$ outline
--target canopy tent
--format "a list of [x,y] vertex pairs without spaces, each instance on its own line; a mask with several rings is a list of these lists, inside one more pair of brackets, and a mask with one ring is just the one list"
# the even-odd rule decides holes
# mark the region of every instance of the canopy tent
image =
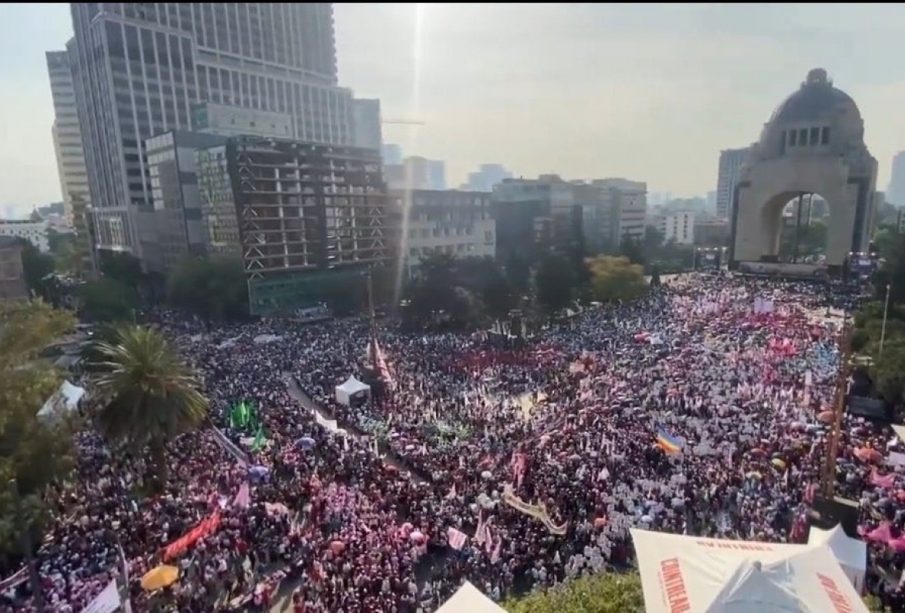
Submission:
[[811,525],[808,541],[808,545],[826,545],[833,553],[845,573],[849,578],[854,588],[860,594],[863,590],[867,561],[867,546],[865,542],[847,536],[841,526],[837,525],[832,530],[824,530]]
[[58,412],[68,413],[76,409],[79,402],[86,392],[84,388],[71,384],[65,379],[60,387],[44,404],[37,414],[40,417],[46,417]]
[[335,388],[336,400],[341,404],[350,405],[352,400],[362,395],[370,395],[370,387],[366,384],[356,379],[354,375],[350,375],[348,379],[342,384]]
[[499,606],[486,596],[471,583],[466,581],[435,613],[505,613],[505,610]]
[[632,529],[631,533],[636,551],[647,613],[663,613],[682,609],[691,613],[761,613],[765,611],[797,611],[811,613],[839,610],[868,613],[866,608],[827,545],[792,545],[704,538],[661,533]]
[[892,424],[892,428],[901,441],[905,442],[905,426],[898,425]]

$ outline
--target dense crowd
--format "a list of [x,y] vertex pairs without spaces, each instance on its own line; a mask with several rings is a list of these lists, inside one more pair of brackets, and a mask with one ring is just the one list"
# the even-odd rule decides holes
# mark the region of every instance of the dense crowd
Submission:
[[[393,384],[350,406],[336,402],[335,387],[361,370],[370,334],[367,319],[346,319],[307,325],[281,320],[209,330],[168,312],[153,318],[200,372],[211,403],[212,426],[183,436],[168,446],[169,480],[163,496],[144,496],[145,455],[137,450],[111,449],[92,432],[80,434],[78,475],[60,488],[52,529],[38,556],[44,591],[54,611],[79,611],[127,561],[133,609],[207,611],[218,608],[270,609],[281,583],[296,612],[433,611],[467,579],[497,601],[588,573],[626,568],[633,562],[628,527],[741,539],[802,543],[805,510],[819,480],[828,430],[825,415],[831,404],[839,359],[837,326],[822,319],[830,302],[851,307],[850,297],[812,285],[709,275],[658,288],[640,301],[588,310],[569,323],[515,344],[478,335],[405,333],[387,321],[378,334],[392,371]],[[891,430],[846,414],[837,475],[839,492],[859,501],[866,531],[883,524],[896,537],[905,524],[899,474],[882,466],[889,451],[904,451]],[[179,583],[148,595],[137,580],[162,559],[162,549],[211,516],[218,526],[172,562],[182,570]],[[897,586],[905,555],[880,542],[872,546],[868,588],[902,611],[905,599]],[[254,403],[263,422],[263,438],[230,422],[231,411],[239,401]],[[27,611],[27,584],[5,594],[5,606]],[[892,476],[877,480],[876,468]]]

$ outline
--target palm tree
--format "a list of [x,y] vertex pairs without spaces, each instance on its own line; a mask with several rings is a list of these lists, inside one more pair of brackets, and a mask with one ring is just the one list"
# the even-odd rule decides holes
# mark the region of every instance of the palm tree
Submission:
[[159,488],[167,483],[167,468],[165,454],[166,443],[181,434],[197,427],[207,416],[208,400],[200,393],[200,384],[193,370],[187,366],[162,335],[151,328],[131,325],[117,327],[113,340],[101,340],[96,344],[99,361],[95,364],[101,372],[95,382],[102,401],[97,416],[100,429],[108,439],[127,443],[139,449],[148,445]]

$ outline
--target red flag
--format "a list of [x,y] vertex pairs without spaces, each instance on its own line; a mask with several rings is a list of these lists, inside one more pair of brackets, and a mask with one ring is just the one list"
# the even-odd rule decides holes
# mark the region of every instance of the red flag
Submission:
[[220,520],[220,510],[218,509],[212,515],[198,523],[192,530],[169,545],[164,549],[163,556],[164,562],[181,555],[196,542],[215,532],[219,526]]

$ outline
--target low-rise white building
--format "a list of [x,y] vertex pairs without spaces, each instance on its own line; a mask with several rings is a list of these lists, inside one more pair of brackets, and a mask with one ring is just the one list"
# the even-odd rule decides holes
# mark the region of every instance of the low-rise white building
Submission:
[[46,221],[17,220],[0,220],[0,236],[8,236],[22,238],[28,241],[42,252],[49,252],[48,229],[48,225]]
[[665,243],[672,241],[678,244],[686,245],[690,245],[694,244],[694,233],[695,215],[693,211],[668,211],[659,218],[659,230],[663,234]]
[[489,193],[452,190],[392,190],[390,196],[405,215],[403,242],[404,256],[409,267],[417,267],[423,258],[436,253],[445,253],[457,258],[474,257],[494,257],[496,248],[496,237],[495,222],[491,214]]

